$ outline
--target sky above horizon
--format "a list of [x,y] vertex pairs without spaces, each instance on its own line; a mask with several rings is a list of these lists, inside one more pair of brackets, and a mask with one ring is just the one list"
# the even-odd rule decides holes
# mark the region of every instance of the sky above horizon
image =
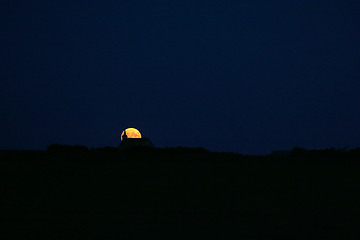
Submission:
[[135,127],[157,147],[203,147],[211,151],[227,151],[248,154],[265,154],[275,150],[290,149],[294,147],[315,148],[360,148],[360,1],[324,1],[326,0],[278,1],[114,1],[57,1],[53,0],[25,1],[0,1],[1,50],[0,79],[0,149],[44,149],[51,144],[78,144],[90,147],[118,146],[121,133],[126,127]]

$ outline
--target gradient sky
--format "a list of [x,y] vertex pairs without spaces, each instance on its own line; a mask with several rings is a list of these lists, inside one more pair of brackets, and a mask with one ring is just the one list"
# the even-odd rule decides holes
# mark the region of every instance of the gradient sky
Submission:
[[308,148],[347,147],[360,147],[360,1],[300,0],[191,1],[110,1],[1,0],[0,5],[0,149],[45,149],[50,143],[79,144],[91,147],[118,146],[123,128],[136,127],[158,147],[203,147],[212,151],[229,151],[247,154],[265,154],[275,150],[290,149],[296,146]]

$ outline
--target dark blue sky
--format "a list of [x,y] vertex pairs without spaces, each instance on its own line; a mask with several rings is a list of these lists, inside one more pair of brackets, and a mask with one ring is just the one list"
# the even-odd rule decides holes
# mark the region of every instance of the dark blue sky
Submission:
[[50,143],[81,144],[90,147],[118,146],[122,129],[135,126],[158,147],[178,146],[203,147],[213,151],[229,151],[247,154],[263,154],[280,149],[290,149],[295,146],[308,148],[345,147],[360,147],[360,1],[306,0],[253,1],[114,1],[56,1],[52,0],[32,1],[2,0],[0,4],[0,149],[45,149]]

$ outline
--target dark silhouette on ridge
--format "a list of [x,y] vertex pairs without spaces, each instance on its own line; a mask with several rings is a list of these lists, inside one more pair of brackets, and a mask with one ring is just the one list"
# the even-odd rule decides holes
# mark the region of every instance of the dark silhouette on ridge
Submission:
[[154,146],[150,140],[149,138],[143,138],[145,137],[139,138],[129,138],[126,133],[126,129],[124,132],[123,139],[120,144],[119,147],[119,151],[122,152],[129,149],[134,148],[153,148]]

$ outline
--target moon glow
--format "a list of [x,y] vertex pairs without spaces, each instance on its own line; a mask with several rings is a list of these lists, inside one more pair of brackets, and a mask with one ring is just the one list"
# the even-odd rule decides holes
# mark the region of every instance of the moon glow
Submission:
[[128,128],[124,130],[121,135],[121,141],[123,140],[123,136],[125,131],[126,131],[126,134],[128,138],[141,138],[141,134],[137,129],[133,128]]

